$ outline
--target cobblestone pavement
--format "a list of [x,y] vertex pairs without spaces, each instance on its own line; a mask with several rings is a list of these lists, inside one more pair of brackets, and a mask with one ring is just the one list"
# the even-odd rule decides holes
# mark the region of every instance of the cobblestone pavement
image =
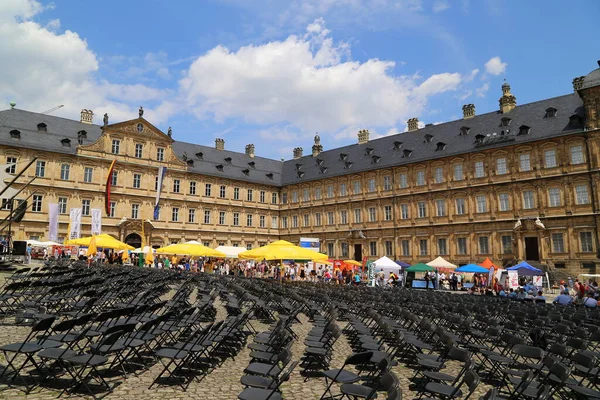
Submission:
[[[136,376],[132,374],[125,380],[118,378],[122,383],[103,398],[110,399],[159,399],[163,400],[178,399],[236,399],[238,394],[244,389],[239,380],[250,360],[248,348],[244,348],[234,360],[230,359],[209,374],[200,382],[193,382],[185,393],[179,387],[168,387],[160,386],[147,389],[163,367],[159,363]],[[284,399],[318,399],[325,391],[325,382],[323,378],[311,378],[305,382],[298,366],[288,381],[281,386]],[[8,389],[0,384],[0,399],[55,399],[60,392],[45,388],[41,389],[37,388],[28,395],[17,389]],[[304,351],[303,341],[312,326],[305,315],[299,315],[300,322],[293,325],[293,330],[299,336],[292,346],[293,360],[299,361]],[[0,345],[17,341],[25,337],[29,331],[29,327],[19,327],[12,325],[0,326]],[[351,349],[343,335],[334,345],[333,359],[330,364],[332,368],[341,367],[346,357],[351,353]],[[399,377],[405,399],[413,398],[414,394],[409,388],[414,371],[401,364],[392,369]],[[217,319],[222,319],[227,315],[223,305],[217,300]],[[472,398],[476,399],[491,387],[481,384]],[[460,368],[457,364],[448,363],[449,367],[443,371],[456,374]],[[258,331],[265,330],[268,326],[252,320],[253,327]],[[4,359],[0,354],[0,364],[4,364]],[[4,281],[4,277],[0,275],[0,285]],[[340,323],[341,328],[345,323]],[[251,343],[252,337],[247,342]]]

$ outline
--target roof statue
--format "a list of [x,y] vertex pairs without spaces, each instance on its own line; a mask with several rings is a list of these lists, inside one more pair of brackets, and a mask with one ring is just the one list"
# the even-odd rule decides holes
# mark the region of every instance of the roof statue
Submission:
[[172,137],[172,129],[173,128],[169,127],[167,133],[168,136],[171,137]]
[[143,117],[144,111],[142,106],[140,106],[139,109],[139,116],[140,118]]
[[108,125],[109,117],[108,118],[108,113],[105,113],[103,117],[103,124],[104,126]]

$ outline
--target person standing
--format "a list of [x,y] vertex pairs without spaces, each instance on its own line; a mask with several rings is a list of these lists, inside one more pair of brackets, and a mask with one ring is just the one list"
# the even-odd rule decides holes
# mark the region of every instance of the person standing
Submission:
[[31,262],[31,258],[32,248],[31,244],[28,244],[26,250],[26,264],[30,264]]
[[429,272],[427,272],[425,274],[425,278],[426,288],[428,291],[429,287],[430,277]]

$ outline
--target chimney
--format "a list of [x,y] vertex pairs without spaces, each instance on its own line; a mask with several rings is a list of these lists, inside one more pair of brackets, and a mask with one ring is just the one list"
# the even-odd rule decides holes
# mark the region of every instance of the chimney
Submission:
[[92,124],[93,122],[93,114],[92,110],[84,109],[82,109],[80,115],[80,122],[83,123],[88,124]]
[[255,145],[253,144],[249,144],[245,146],[245,152],[249,157],[254,158],[255,154]]
[[473,104],[466,104],[465,106],[464,104],[462,108],[463,112],[463,119],[466,119],[471,118],[475,116],[475,105]]
[[317,132],[314,138],[314,144],[312,147],[312,157],[316,157],[323,151],[323,147],[320,143],[320,137]]
[[411,118],[407,121],[408,127],[408,131],[410,132],[415,131],[419,129],[418,126],[419,121],[418,118],[414,117],[416,118]]
[[293,157],[294,159],[298,159],[302,157],[303,153],[303,149],[301,147],[297,147],[293,149]]
[[500,110],[503,113],[507,113],[514,109],[517,105],[515,96],[511,94],[511,89],[509,84],[505,81],[502,86],[502,90],[503,94],[499,100]]
[[363,144],[368,142],[369,140],[369,131],[365,129],[366,130],[360,130],[358,133],[358,144]]
[[579,76],[581,77],[574,78],[572,82],[574,91],[576,92],[581,89],[582,86],[584,82],[585,77],[583,76]]
[[219,138],[215,139],[215,148],[218,150],[224,150],[225,142],[223,139]]

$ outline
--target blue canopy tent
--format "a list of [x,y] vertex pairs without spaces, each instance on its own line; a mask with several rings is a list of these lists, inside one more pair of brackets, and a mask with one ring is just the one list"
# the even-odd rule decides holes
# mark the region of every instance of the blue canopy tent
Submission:
[[527,263],[527,262],[524,261],[512,267],[506,269],[509,271],[517,271],[519,276],[542,276],[544,275],[543,271],[534,267]]
[[411,264],[404,262],[400,260],[396,260],[395,262],[401,267],[403,268],[407,268],[411,266]]
[[456,269],[455,272],[470,273],[489,273],[489,270],[485,268],[475,264],[467,264]]

